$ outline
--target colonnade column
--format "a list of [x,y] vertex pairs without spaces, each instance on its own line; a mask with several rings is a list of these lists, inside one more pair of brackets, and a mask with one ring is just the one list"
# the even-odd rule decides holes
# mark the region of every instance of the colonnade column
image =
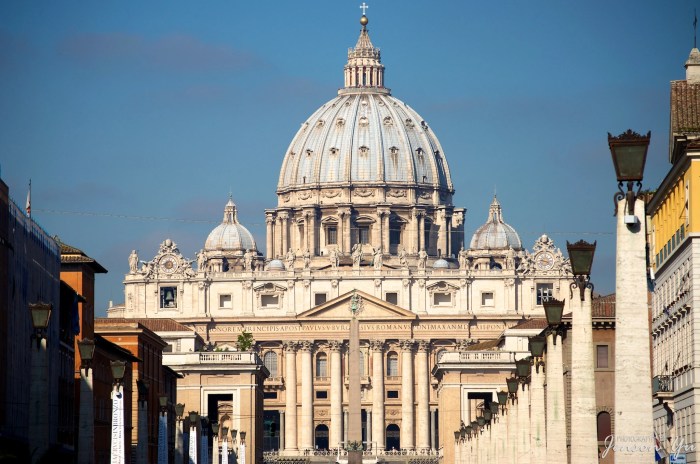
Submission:
[[400,432],[400,441],[402,450],[412,450],[415,448],[414,393],[413,351],[414,351],[415,341],[413,339],[400,341],[402,352],[401,374],[402,380],[402,420]]
[[[566,462],[567,458],[566,435],[566,414],[564,390],[563,360],[562,349],[563,339],[555,332],[550,332],[547,336],[546,377],[546,384],[547,388],[546,401],[547,444],[546,451],[546,463]],[[558,344],[556,338],[559,337]]]
[[342,437],[342,367],[341,356],[342,342],[335,340],[329,341],[330,359],[330,372],[331,376],[330,399],[331,403],[330,410],[330,414],[331,422],[330,426],[329,447],[334,448],[341,445]]
[[531,373],[531,383],[530,396],[531,402],[530,427],[531,461],[537,463],[546,462],[546,427],[543,413],[545,410],[544,372],[542,372],[543,366],[535,366]]
[[598,452],[596,413],[595,384],[592,330],[591,299],[591,289],[585,289],[585,300],[581,301],[575,292],[570,302],[573,318],[572,324],[571,375],[571,429],[577,432],[571,434],[571,464],[582,464],[596,461]]
[[298,347],[298,342],[284,342],[284,349],[285,373],[285,411],[286,421],[284,434],[285,436],[285,451],[289,454],[296,453],[298,449],[297,444],[297,386],[296,363],[296,354]]
[[430,348],[430,342],[426,340],[420,340],[417,345],[416,362],[416,397],[417,402],[416,413],[416,445],[418,450],[430,450],[430,424],[429,391],[428,354]]
[[437,430],[436,426],[437,422],[437,409],[430,409],[430,429],[431,449],[435,450],[438,449],[437,442]]
[[301,363],[301,408],[302,414],[301,421],[300,450],[313,450],[313,381],[312,358],[312,353],[314,345],[312,341],[300,341]]
[[373,438],[376,442],[377,446],[377,450],[385,450],[385,421],[384,400],[385,396],[384,381],[384,342],[380,340],[371,340],[370,343],[373,359],[372,366],[372,391],[373,399],[372,410],[373,414],[372,429]]
[[530,395],[529,384],[523,384],[518,393],[518,404],[517,402],[518,414],[517,436],[518,444],[518,463],[526,464],[530,464],[530,421],[529,406]]

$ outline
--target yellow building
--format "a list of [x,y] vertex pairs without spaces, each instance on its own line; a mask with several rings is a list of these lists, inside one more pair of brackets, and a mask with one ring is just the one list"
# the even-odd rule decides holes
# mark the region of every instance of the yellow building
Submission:
[[694,382],[700,342],[694,335],[696,322],[693,310],[700,296],[693,291],[693,284],[699,281],[697,269],[700,264],[697,260],[700,243],[696,238],[700,228],[700,109],[700,51],[694,47],[686,63],[686,79],[671,82],[671,100],[669,161],[673,165],[646,208],[650,222],[649,255],[656,277],[652,305],[653,367],[654,382],[653,389],[655,398],[654,421],[656,432],[662,443],[670,451],[687,452],[687,462],[697,462],[696,452],[683,446],[700,442],[700,422],[696,410],[700,390]]

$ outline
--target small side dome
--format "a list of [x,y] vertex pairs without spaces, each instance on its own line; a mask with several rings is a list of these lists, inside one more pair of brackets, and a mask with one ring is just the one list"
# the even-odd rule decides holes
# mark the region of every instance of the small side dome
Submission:
[[450,265],[448,261],[442,258],[440,258],[434,262],[433,267],[435,269],[449,269]]
[[224,209],[224,217],[222,223],[213,230],[209,235],[205,243],[205,250],[210,251],[218,251],[237,252],[244,253],[249,250],[257,251],[255,241],[251,233],[242,225],[238,222],[237,218],[236,205],[230,197]]
[[282,271],[286,270],[284,263],[281,260],[277,259],[273,259],[268,263],[267,270],[270,271]]
[[521,240],[515,229],[503,221],[501,205],[495,196],[490,206],[489,217],[486,222],[474,233],[469,247],[473,250],[500,249],[512,248],[515,250],[522,250],[522,244]]

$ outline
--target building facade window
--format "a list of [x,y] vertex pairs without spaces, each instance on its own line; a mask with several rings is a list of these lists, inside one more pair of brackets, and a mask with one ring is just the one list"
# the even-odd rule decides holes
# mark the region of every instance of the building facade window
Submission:
[[385,293],[385,301],[392,304],[397,305],[398,303],[398,293],[396,292],[389,292]]
[[326,229],[326,244],[329,245],[337,245],[337,226],[328,226]]
[[607,369],[610,367],[609,358],[609,345],[596,345],[596,368],[601,369]]
[[542,284],[536,284],[536,305],[542,305],[546,301],[553,297],[553,284],[549,283]]
[[327,355],[324,353],[319,353],[316,357],[316,377],[327,377]]
[[597,436],[599,442],[605,442],[607,438],[612,435],[611,418],[610,414],[604,410],[597,415]]
[[264,354],[263,359],[264,366],[267,368],[270,373],[270,377],[277,377],[278,362],[278,358],[276,353],[272,351],[269,351]]
[[221,294],[223,295],[219,295],[219,308],[224,309],[231,309],[232,307],[232,296],[229,294]]
[[327,300],[327,294],[325,293],[315,293],[314,296],[314,302],[316,306],[320,305],[326,302]]
[[173,286],[169,286],[165,287],[160,287],[160,309],[173,309],[177,308],[177,288]]
[[387,376],[394,377],[399,375],[398,362],[398,356],[396,352],[391,352],[387,354]]
[[387,398],[390,399],[397,399],[399,398],[399,394],[398,390],[388,390],[387,393]]
[[493,307],[494,305],[494,293],[492,292],[482,292],[481,297],[481,306]]
[[261,295],[261,306],[264,308],[271,308],[278,307],[279,305],[279,296],[277,295]]
[[434,292],[433,295],[433,306],[452,306],[452,293],[446,293]]
[[370,230],[369,226],[359,226],[358,229],[358,243],[363,244],[369,244],[370,242]]

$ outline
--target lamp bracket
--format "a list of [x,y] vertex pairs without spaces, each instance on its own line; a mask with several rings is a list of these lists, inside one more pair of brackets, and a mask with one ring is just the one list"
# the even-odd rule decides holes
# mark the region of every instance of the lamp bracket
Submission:
[[590,281],[590,275],[579,275],[574,277],[575,281],[570,284],[570,298],[573,298],[573,289],[577,287],[580,291],[580,300],[585,302],[585,289],[588,288],[593,292],[594,286]]
[[623,199],[627,199],[626,200],[628,215],[634,215],[634,206],[636,199],[641,191],[642,185],[641,181],[636,181],[637,190],[638,191],[634,192],[634,181],[627,181],[627,192],[623,191],[623,186],[624,182],[619,182],[618,187],[619,191],[614,193],[614,216],[616,216],[618,212],[618,202]]

